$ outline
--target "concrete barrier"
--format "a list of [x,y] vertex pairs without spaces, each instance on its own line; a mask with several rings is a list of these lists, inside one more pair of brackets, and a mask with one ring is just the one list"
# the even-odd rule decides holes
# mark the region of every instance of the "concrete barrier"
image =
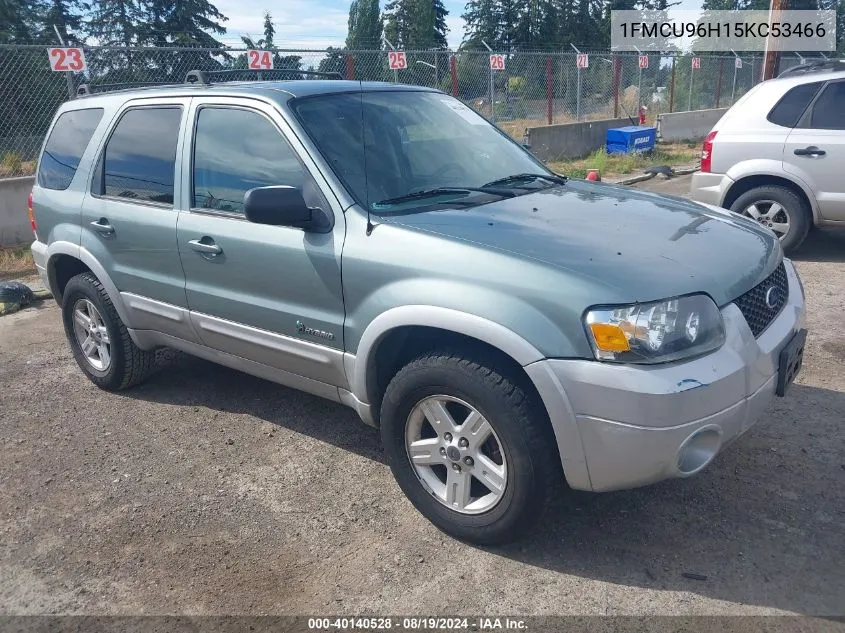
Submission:
[[630,119],[622,118],[528,128],[528,141],[531,147],[531,152],[542,161],[550,161],[582,158],[605,146],[607,129],[631,125]]
[[0,179],[0,247],[21,245],[31,242],[33,237],[27,213],[27,201],[34,183],[34,175],[16,178]]
[[660,142],[675,142],[691,140],[702,140],[727,110],[727,108],[713,109],[659,114],[657,118],[657,137]]

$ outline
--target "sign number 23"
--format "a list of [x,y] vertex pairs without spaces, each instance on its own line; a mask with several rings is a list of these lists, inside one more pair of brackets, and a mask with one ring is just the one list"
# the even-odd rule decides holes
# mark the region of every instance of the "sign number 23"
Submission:
[[69,71],[78,72],[85,70],[86,68],[84,53],[81,48],[49,48],[48,53],[52,71],[65,72]]

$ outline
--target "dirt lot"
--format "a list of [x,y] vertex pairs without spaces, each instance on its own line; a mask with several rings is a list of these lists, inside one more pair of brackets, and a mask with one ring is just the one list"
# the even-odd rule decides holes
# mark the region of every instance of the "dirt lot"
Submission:
[[845,336],[841,331],[845,304],[845,231],[816,232],[796,259],[807,290],[811,335],[803,372],[788,398],[777,401],[762,421],[698,477],[627,492],[600,495],[580,494],[560,500],[531,539],[508,547],[480,549],[448,539],[421,518],[400,493],[384,463],[376,431],[364,426],[346,408],[191,358],[177,359],[144,386],[118,395],[99,391],[81,376],[65,344],[58,308],[50,302],[0,320],[0,613],[151,614],[353,614],[756,614],[760,613],[845,614]]

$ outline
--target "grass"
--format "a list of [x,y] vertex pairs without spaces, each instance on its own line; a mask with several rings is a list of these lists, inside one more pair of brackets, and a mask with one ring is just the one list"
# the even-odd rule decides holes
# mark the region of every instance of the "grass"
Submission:
[[35,171],[35,161],[26,161],[16,152],[7,152],[0,157],[0,177],[11,177],[27,175],[32,175]]
[[677,166],[695,164],[700,157],[700,144],[682,143],[675,144],[658,144],[654,152],[638,154],[620,154],[608,155],[603,147],[584,159],[552,162],[548,165],[553,171],[577,178],[584,178],[589,169],[598,169],[603,178],[627,174],[642,170],[650,166],[660,165]]
[[35,266],[29,246],[21,246],[9,248],[0,248],[0,280],[8,279],[30,275],[36,273]]

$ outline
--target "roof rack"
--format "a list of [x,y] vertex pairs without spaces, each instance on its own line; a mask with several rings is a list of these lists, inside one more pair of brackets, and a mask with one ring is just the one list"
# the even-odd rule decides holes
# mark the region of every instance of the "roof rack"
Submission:
[[803,63],[785,70],[777,75],[780,77],[799,74],[828,71],[840,71],[845,70],[845,61],[841,60],[817,60],[812,62]]
[[81,84],[77,87],[76,96],[82,96],[109,91],[142,87],[168,85],[173,85],[172,82],[127,82],[120,83],[93,85],[86,83]]
[[291,75],[320,77],[332,79],[344,79],[340,72],[322,72],[296,69],[292,68],[279,68],[266,70],[240,69],[212,70],[213,71],[192,70],[187,73],[184,83],[207,85],[213,83],[212,78],[216,76],[233,77],[231,76],[246,75],[249,79],[266,80],[277,80],[292,79]]

